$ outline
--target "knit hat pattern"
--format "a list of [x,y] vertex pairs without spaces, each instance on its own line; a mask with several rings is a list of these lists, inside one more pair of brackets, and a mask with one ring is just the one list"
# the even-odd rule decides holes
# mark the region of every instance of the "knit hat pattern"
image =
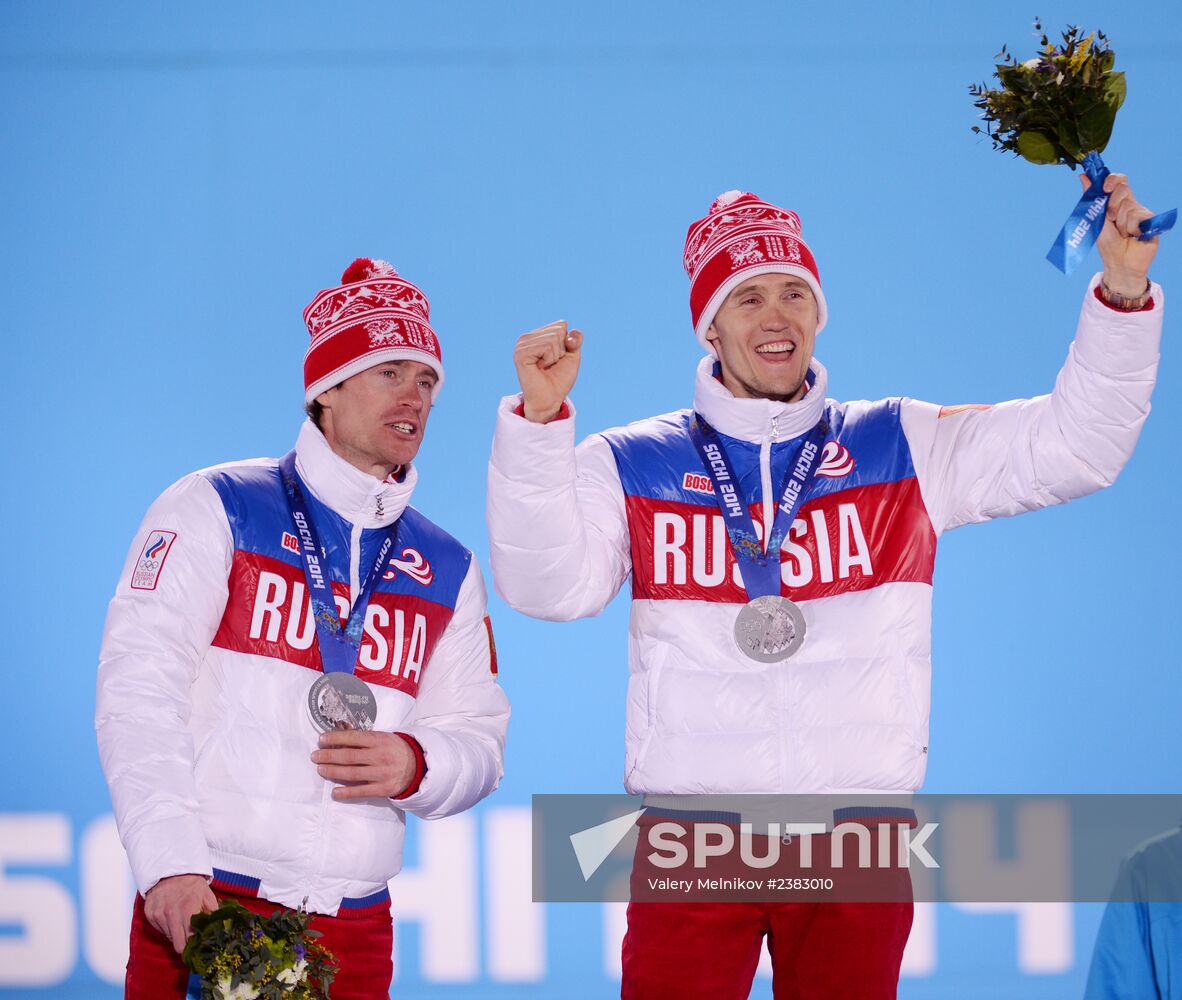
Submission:
[[695,334],[705,350],[712,350],[705,336],[727,295],[744,280],[761,274],[778,273],[794,275],[804,280],[813,292],[818,304],[818,333],[827,322],[827,308],[815,259],[804,240],[800,220],[795,212],[780,208],[751,193],[734,190],[717,196],[705,217],[694,222],[687,232],[683,262],[690,281],[690,305]]
[[444,380],[440,341],[430,324],[430,305],[420,288],[403,278],[387,261],[357,257],[342,274],[341,285],[319,291],[302,313],[311,339],[304,361],[305,400],[309,403],[326,390],[375,365],[396,360],[417,361],[430,367],[438,377],[432,396],[434,400]]

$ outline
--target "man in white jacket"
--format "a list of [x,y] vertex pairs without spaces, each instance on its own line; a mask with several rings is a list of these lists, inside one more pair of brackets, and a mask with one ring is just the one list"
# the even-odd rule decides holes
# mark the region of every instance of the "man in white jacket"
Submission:
[[[708,354],[698,367],[693,407],[594,435],[575,448],[574,409],[568,398],[577,373],[583,335],[559,322],[521,336],[514,353],[522,393],[501,402],[490,465],[488,509],[494,585],[513,607],[536,618],[567,620],[600,613],[630,575],[633,594],[626,735],[625,787],[645,795],[796,793],[864,795],[915,791],[923,782],[928,742],[931,581],[937,538],[948,528],[1059,503],[1111,484],[1130,454],[1148,410],[1158,357],[1163,293],[1147,277],[1157,244],[1134,239],[1148,211],[1136,202],[1124,176],[1114,175],[1104,185],[1111,197],[1099,247],[1104,267],[1086,294],[1075,341],[1051,395],[981,407],[943,407],[906,398],[843,403],[826,398],[827,371],[813,355],[814,340],[828,318],[819,272],[796,215],[740,191],[726,193],[689,229],[685,250],[694,331]],[[633,902],[623,948],[625,997],[746,997],[764,934],[769,937],[777,997],[893,997],[912,914],[908,903],[800,905]]]
[[386,998],[392,974],[392,925],[388,881],[400,870],[406,811],[431,819],[467,809],[493,790],[501,777],[508,704],[500,687],[482,577],[472,553],[408,504],[418,475],[413,461],[444,372],[425,296],[385,262],[360,258],[345,271],[341,285],[320,292],[303,313],[312,340],[305,356],[305,397],[309,415],[289,456],[225,464],[185,476],[152,504],[131,547],[106,623],[98,679],[96,722],[101,758],[137,888],[125,995],[148,1000],[185,996],[188,975],[179,959],[194,913],[216,909],[219,897],[232,896],[258,913],[303,906],[341,967],[331,989],[334,1000]]

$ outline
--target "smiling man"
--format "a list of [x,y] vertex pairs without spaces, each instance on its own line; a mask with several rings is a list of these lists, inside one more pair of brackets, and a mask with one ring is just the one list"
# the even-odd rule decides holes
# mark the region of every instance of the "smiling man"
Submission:
[[[724,193],[688,231],[684,255],[694,332],[707,354],[698,367],[692,407],[591,436],[575,448],[574,409],[568,399],[579,365],[583,336],[559,322],[521,336],[514,351],[522,395],[507,397],[500,407],[489,473],[488,512],[495,587],[517,610],[542,619],[568,620],[600,613],[630,575],[632,596],[625,772],[626,790],[647,795],[651,816],[661,795],[787,793],[864,796],[915,791],[922,785],[928,752],[931,586],[937,538],[950,528],[1063,502],[1109,485],[1126,463],[1148,412],[1162,322],[1162,291],[1147,278],[1158,243],[1134,240],[1140,220],[1152,214],[1136,202],[1123,175],[1105,182],[1112,195],[1099,247],[1104,266],[1085,296],[1075,341],[1051,395],[992,406],[943,407],[906,398],[842,403],[826,397],[827,374],[812,349],[829,316],[817,266],[796,214],[740,191]],[[912,915],[910,900],[876,903],[631,902],[623,954],[623,996],[740,998],[748,995],[765,935],[772,955],[775,996],[811,1000],[893,998]]]
[[[800,278],[771,273],[748,276],[722,302],[707,333],[707,341],[718,358],[723,383],[736,396],[747,398],[766,398],[789,402],[799,399],[806,390],[806,380],[818,326],[818,301],[808,283]],[[778,307],[769,311],[769,303],[778,303]]]
[[392,926],[388,882],[400,869],[406,811],[430,820],[467,809],[495,788],[501,776],[508,705],[500,688],[481,572],[471,553],[408,504],[418,476],[414,461],[444,376],[440,349],[424,294],[384,262],[361,258],[348,267],[340,285],[320,292],[303,313],[311,338],[304,365],[307,420],[287,457],[225,464],[181,478],[151,506],[134,541],[107,618],[98,681],[96,732],[118,824],[139,892],[133,918],[125,996],[147,1000],[185,996],[188,975],[178,955],[191,931],[190,918],[231,896],[258,913],[304,906],[340,967],[331,989],[334,1000],[386,998],[391,980]]

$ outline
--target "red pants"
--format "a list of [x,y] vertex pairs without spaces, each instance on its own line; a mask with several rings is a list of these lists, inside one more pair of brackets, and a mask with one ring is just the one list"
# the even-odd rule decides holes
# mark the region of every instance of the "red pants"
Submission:
[[[901,834],[892,829],[883,845],[880,826],[896,817],[864,816],[855,824],[872,830],[867,868],[855,863],[855,854],[843,854],[843,864],[834,864],[831,833],[811,837],[812,856],[805,865],[802,838],[750,837],[755,857],[771,859],[770,867],[753,868],[738,845],[743,831],[737,820],[665,816],[654,810],[642,818],[631,878],[627,933],[623,945],[623,997],[627,1000],[693,999],[742,1000],[748,998],[766,935],[773,968],[773,995],[780,1000],[895,1000],[902,957],[913,917],[912,888],[909,868],[896,867]],[[674,863],[654,837],[658,824],[671,825],[673,831],[685,831],[681,844],[696,842],[701,831],[725,852],[697,859],[702,868],[689,865],[688,857]],[[788,903],[770,883],[791,878],[817,879],[829,884],[823,890],[809,889]],[[696,897],[672,898],[659,882],[670,875],[697,886]],[[701,880],[762,879],[761,889],[702,887]],[[721,847],[723,825],[732,832],[731,848]],[[717,829],[697,831],[699,822]]]
[[766,933],[773,966],[773,994],[776,1000],[891,1000],[896,997],[900,963],[912,922],[912,902],[872,903],[721,903],[633,902],[628,907],[628,929],[624,940],[622,997],[626,1000],[666,1000],[696,998],[715,1000],[745,1000],[749,995]]
[[[317,940],[332,953],[339,967],[330,990],[333,1000],[388,1000],[392,971],[393,930],[390,912],[386,911],[361,918],[341,918],[315,914],[308,926],[324,935]],[[150,925],[145,916],[143,898],[137,895],[131,928],[130,951],[125,984],[125,1000],[180,1000],[185,996],[189,972],[167,938]],[[265,916],[282,907],[264,900],[218,894],[219,899],[233,898],[252,911]]]

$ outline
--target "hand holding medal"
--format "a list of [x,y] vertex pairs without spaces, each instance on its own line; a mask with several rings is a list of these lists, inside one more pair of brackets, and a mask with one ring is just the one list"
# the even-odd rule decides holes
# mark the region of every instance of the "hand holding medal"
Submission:
[[318,750],[312,753],[311,758],[322,777],[337,784],[331,794],[338,801],[353,799],[396,797],[407,789],[415,775],[416,760],[406,741],[399,735],[387,732],[342,729],[326,732],[320,737]]
[[[988,135],[995,149],[1013,152],[1032,163],[1081,165],[1090,183],[1046,256],[1062,272],[1069,275],[1087,255],[1108,218],[1119,228],[1118,215],[1109,204],[1110,196],[1123,178],[1111,174],[1100,157],[1111,136],[1117,111],[1126,97],[1125,73],[1114,71],[1115,55],[1102,32],[1080,38],[1080,28],[1068,27],[1061,45],[1054,45],[1042,34],[1039,55],[1022,63],[1003,49],[995,73],[1002,87],[988,90],[984,84],[969,86],[986,127],[973,126],[974,133]],[[1135,240],[1148,241],[1173,227],[1177,213],[1173,210],[1139,220]]]

